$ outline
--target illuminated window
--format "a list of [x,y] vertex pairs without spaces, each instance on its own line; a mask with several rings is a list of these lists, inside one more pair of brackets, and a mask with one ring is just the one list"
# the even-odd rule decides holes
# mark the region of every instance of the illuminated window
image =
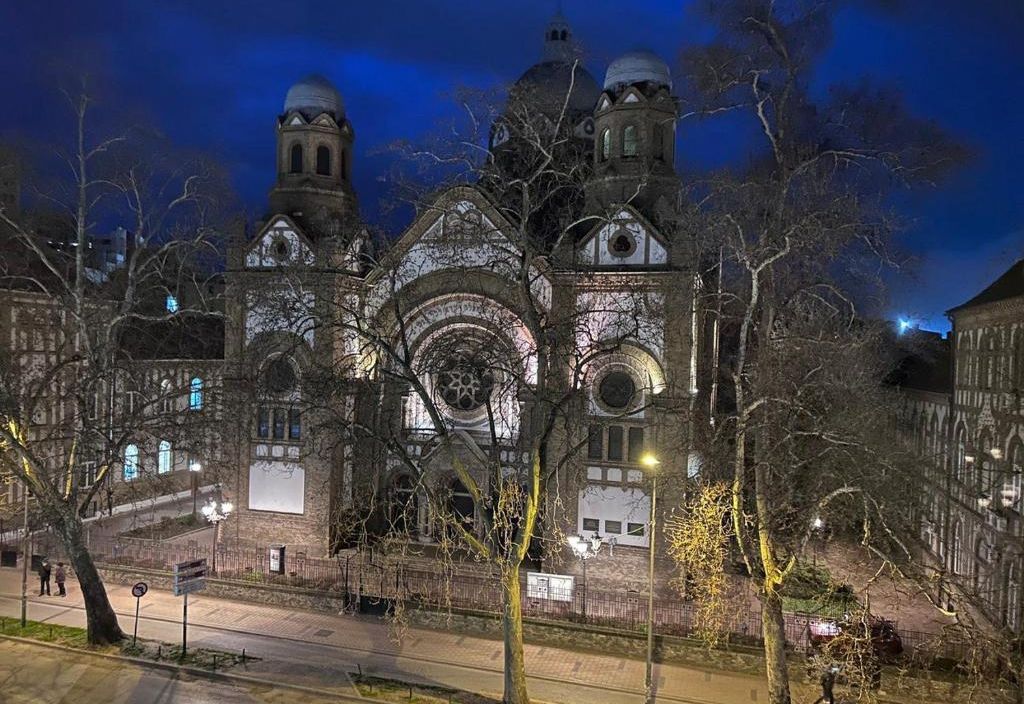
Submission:
[[325,146],[318,146],[316,153],[316,174],[328,176],[331,174],[331,156],[330,149]]
[[190,385],[189,404],[189,409],[195,411],[202,410],[204,401],[203,396],[203,380],[197,376],[191,379]]
[[611,134],[610,130],[606,128],[601,132],[600,153],[600,160],[604,161],[608,159],[611,151]]
[[172,394],[172,388],[170,380],[166,379],[161,381],[160,388],[160,409],[162,413],[171,413],[174,409],[174,398]]
[[172,452],[171,443],[166,440],[162,440],[159,444],[157,465],[158,469],[158,473],[162,474],[170,472],[172,468]]
[[128,444],[124,451],[123,476],[124,480],[129,481],[136,479],[139,475],[139,450],[137,445],[133,444]]
[[623,128],[622,140],[623,138],[622,152],[624,157],[633,157],[637,156],[638,148],[637,129],[635,125],[628,125]]
[[171,313],[175,313],[179,311],[179,303],[177,299],[174,295],[168,294],[166,298],[165,305],[167,311]]

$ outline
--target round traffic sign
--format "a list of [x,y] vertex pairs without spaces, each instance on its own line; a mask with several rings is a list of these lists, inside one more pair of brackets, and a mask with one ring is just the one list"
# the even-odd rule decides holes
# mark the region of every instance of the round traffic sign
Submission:
[[136,598],[140,598],[147,593],[148,589],[148,585],[144,582],[137,582],[132,588],[132,593]]

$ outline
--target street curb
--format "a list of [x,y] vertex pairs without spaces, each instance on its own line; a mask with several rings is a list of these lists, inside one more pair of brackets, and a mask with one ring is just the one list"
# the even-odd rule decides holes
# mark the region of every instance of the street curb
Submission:
[[[287,689],[308,694],[364,704],[380,704],[382,700],[366,698],[333,690],[322,689],[285,682],[272,682],[252,676],[223,672],[216,672],[200,668],[121,655],[91,651],[63,645],[3,634],[0,634],[0,638],[18,643],[48,648],[65,652],[131,663],[141,667],[146,667],[230,683],[237,682],[263,687]],[[348,682],[352,684],[351,678],[346,671]]]

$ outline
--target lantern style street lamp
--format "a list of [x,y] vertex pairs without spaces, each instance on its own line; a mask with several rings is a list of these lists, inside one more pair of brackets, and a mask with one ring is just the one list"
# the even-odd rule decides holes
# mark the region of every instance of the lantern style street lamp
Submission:
[[195,523],[197,516],[197,498],[199,482],[199,474],[202,469],[201,463],[195,460],[190,460],[188,467],[191,479],[191,485],[193,504],[192,513],[193,523]]
[[202,512],[204,516],[214,527],[212,560],[211,569],[211,574],[216,574],[216,560],[219,531],[219,526],[221,522],[227,519],[233,510],[233,503],[225,501],[219,502],[211,498],[203,507]]
[[641,464],[646,467],[651,478],[652,485],[648,531],[649,545],[648,589],[647,630],[647,643],[645,677],[645,704],[653,704],[653,680],[652,673],[653,665],[654,589],[655,541],[657,490],[657,468],[660,462],[652,453],[645,453],[641,459]]
[[587,585],[586,566],[588,560],[597,555],[602,544],[603,539],[596,531],[590,539],[585,538],[581,535],[567,536],[567,544],[574,554],[582,562],[583,582],[582,614],[585,621],[587,614]]

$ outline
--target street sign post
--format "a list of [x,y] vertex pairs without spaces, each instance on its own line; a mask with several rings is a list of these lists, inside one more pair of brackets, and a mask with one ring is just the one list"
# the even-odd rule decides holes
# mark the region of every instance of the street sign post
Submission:
[[183,622],[181,655],[184,659],[187,647],[187,618],[188,594],[199,591],[205,588],[205,580],[207,572],[206,558],[176,563],[173,570],[173,592],[175,596],[183,595]]
[[136,645],[139,613],[141,597],[147,593],[148,589],[148,585],[144,582],[138,582],[133,586],[131,591],[132,595],[136,597],[137,601],[134,627],[133,632],[133,648]]

